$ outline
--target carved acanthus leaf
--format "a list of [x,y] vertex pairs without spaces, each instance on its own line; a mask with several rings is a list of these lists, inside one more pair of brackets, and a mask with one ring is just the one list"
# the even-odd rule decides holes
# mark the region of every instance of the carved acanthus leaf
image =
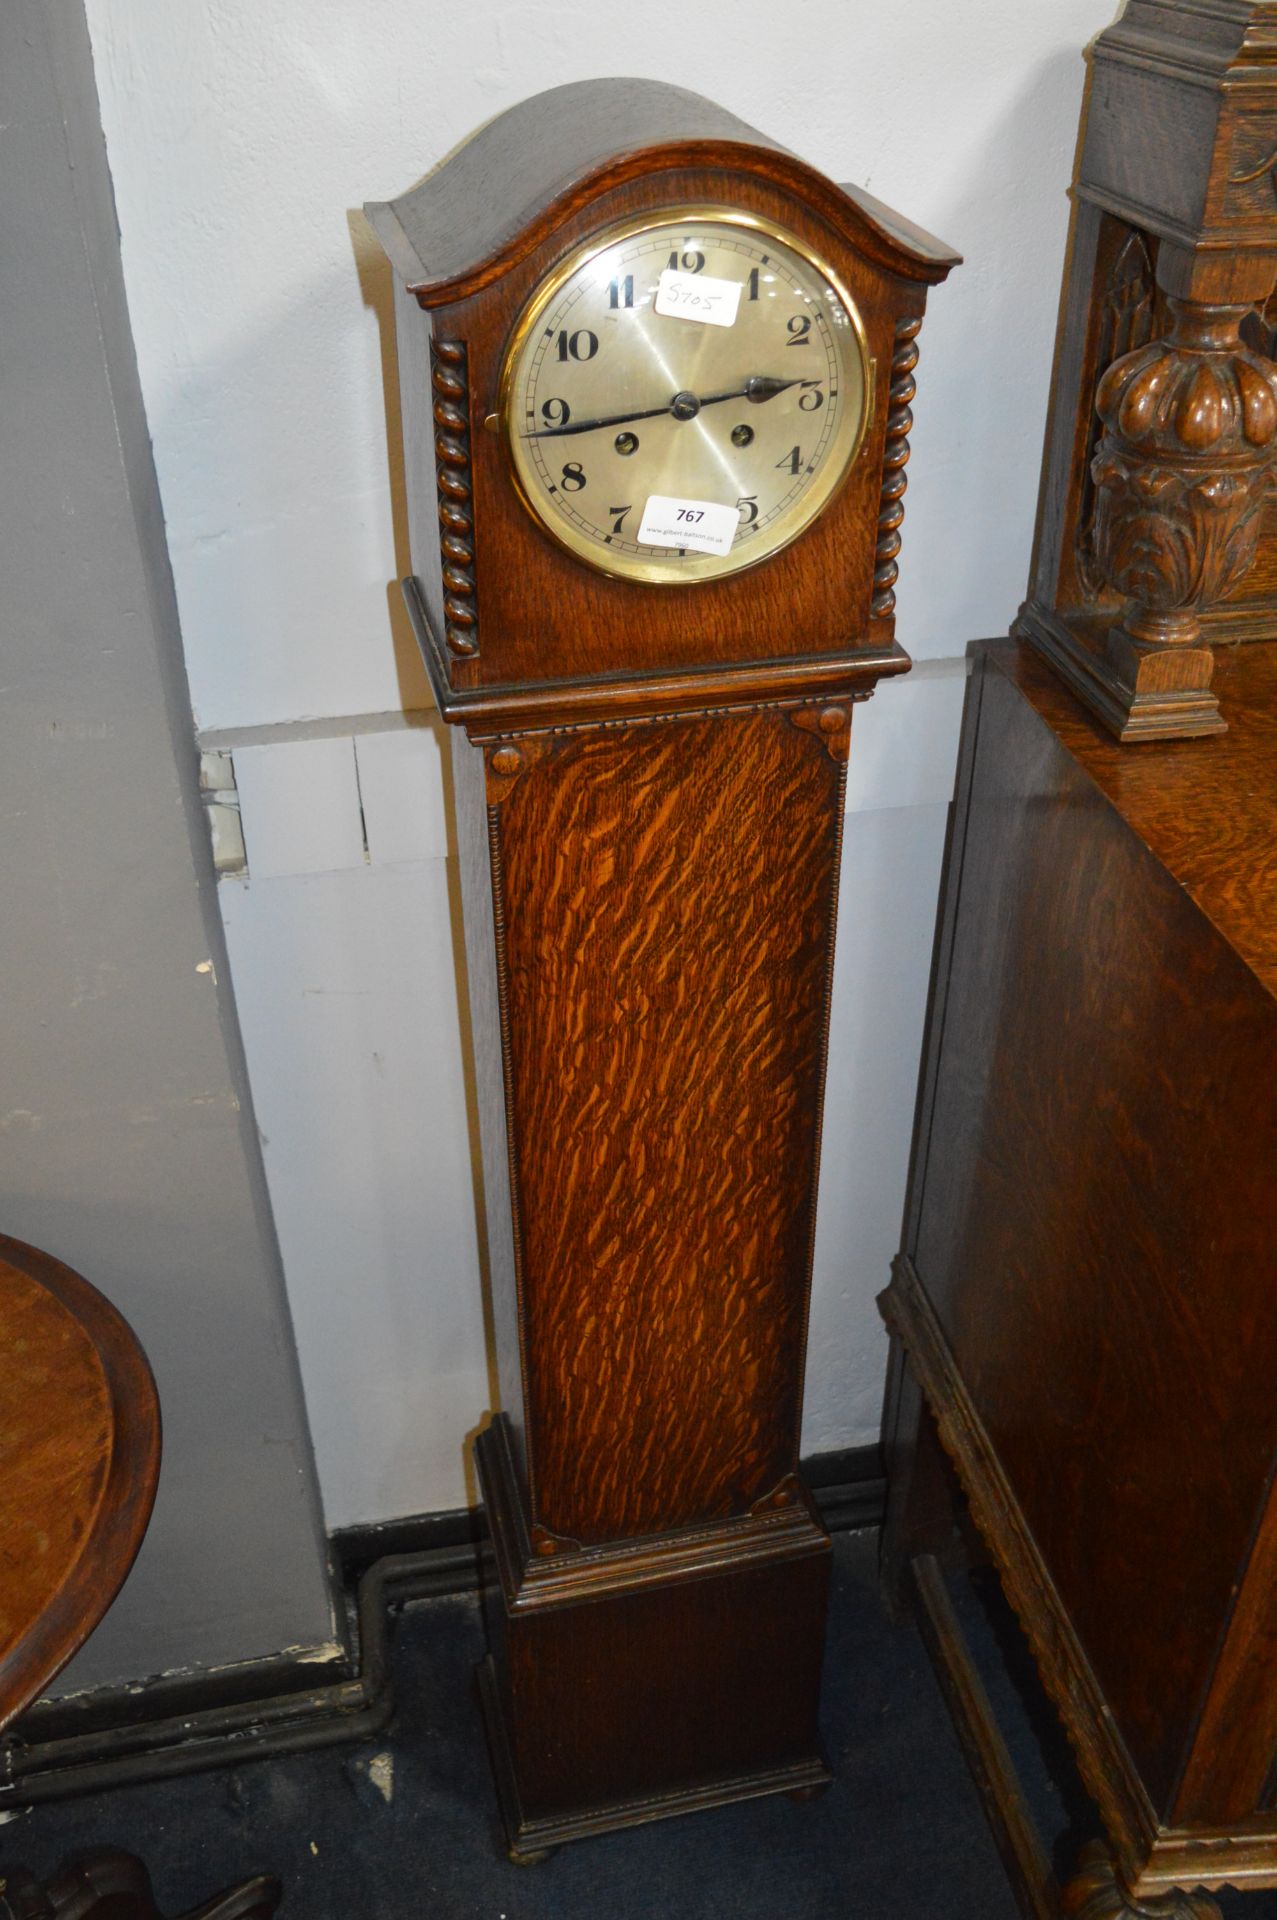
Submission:
[[[1115,257],[1105,290],[1096,347],[1096,366],[1105,371],[1122,356],[1146,344],[1152,335],[1155,301],[1154,271],[1145,237],[1136,229],[1130,230]],[[1102,425],[1096,420],[1088,459],[1084,468],[1077,526],[1076,561],[1081,583],[1092,597],[1102,590],[1103,580],[1095,559],[1096,490],[1090,469],[1102,432]]]
[[1091,468],[1096,491],[1094,550],[1096,567],[1109,584],[1133,603],[1125,618],[1126,631],[1143,644],[1191,644],[1200,629],[1200,610],[1224,598],[1240,582],[1254,557],[1259,518],[1277,459],[1277,367],[1243,344],[1238,330],[1246,308],[1211,307],[1172,298],[1172,333],[1121,357],[1104,374],[1097,393],[1097,410],[1105,426]]

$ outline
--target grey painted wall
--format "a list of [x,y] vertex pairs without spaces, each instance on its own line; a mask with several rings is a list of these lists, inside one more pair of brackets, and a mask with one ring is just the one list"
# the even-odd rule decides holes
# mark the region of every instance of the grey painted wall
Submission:
[[60,1692],[332,1643],[333,1621],[310,1449],[281,1275],[230,991],[206,833],[199,813],[190,707],[164,534],[121,277],[117,231],[81,0],[10,0],[0,10],[0,99],[4,168],[0,208],[0,800],[3,806],[0,939],[0,1225],[79,1268],[121,1308],[143,1339],[157,1376],[165,1423],[164,1466],[155,1517],[136,1569],[110,1616],[57,1686]]

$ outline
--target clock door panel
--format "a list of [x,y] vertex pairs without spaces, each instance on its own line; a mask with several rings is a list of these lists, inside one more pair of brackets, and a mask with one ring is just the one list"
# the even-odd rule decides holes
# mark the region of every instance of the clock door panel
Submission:
[[[488,749],[492,852],[505,984],[507,1087],[528,1362],[525,1385],[534,1523],[589,1544],[745,1513],[795,1470],[849,706],[818,709],[765,709],[536,736]],[[524,770],[501,774],[517,753]]]

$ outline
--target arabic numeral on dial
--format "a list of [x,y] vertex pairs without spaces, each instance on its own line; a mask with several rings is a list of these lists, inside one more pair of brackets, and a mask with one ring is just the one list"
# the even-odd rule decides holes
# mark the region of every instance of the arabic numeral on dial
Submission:
[[741,516],[741,528],[750,528],[757,522],[759,515],[757,496],[743,496],[737,500],[737,509]]
[[554,427],[564,426],[570,421],[571,411],[567,402],[559,398],[550,398],[543,403],[541,409],[542,417],[547,426]]
[[628,274],[622,278],[618,275],[609,282],[609,306],[613,311],[623,307],[631,310],[634,306],[634,274]]
[[557,334],[557,356],[560,362],[571,360],[582,362],[591,360],[598,351],[599,343],[598,337],[589,329],[579,329],[570,334],[564,329]]
[[799,474],[802,464],[802,457],[800,447],[796,444],[783,458],[775,463],[777,470],[783,469],[794,475]]
[[607,511],[613,517],[612,532],[613,536],[619,536],[623,530],[623,524],[626,516],[631,509],[631,504],[620,506],[610,506]]
[[681,253],[676,249],[670,253],[667,262],[667,269],[671,271],[681,270],[690,273],[699,273],[705,266],[705,254],[698,250],[686,250]]
[[786,343],[789,347],[807,344],[812,324],[811,317],[803,314],[796,314],[791,316],[787,322],[787,331],[790,337]]
[[802,391],[799,397],[799,408],[805,411],[814,412],[824,405],[825,394],[817,384],[804,382]]
[[580,462],[569,462],[562,467],[561,478],[561,485],[565,492],[580,492],[587,484],[587,480]]

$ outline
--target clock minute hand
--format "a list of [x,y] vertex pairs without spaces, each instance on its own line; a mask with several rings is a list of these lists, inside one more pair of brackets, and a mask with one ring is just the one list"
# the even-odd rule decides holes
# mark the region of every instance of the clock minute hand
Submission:
[[675,402],[671,401],[662,406],[581,421],[573,421],[563,425],[530,430],[521,437],[528,438],[564,437],[651,418],[670,413]]

